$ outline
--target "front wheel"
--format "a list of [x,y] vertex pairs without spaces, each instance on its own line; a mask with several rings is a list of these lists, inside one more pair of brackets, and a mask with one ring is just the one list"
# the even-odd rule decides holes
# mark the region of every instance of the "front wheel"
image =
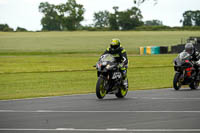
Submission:
[[[128,86],[126,89],[123,85],[123,87],[120,87],[117,93],[115,94],[117,98],[124,98],[127,94],[128,90]],[[127,81],[128,83],[128,80]]]
[[103,84],[105,84],[105,80],[101,77],[99,77],[96,85],[96,95],[99,99],[103,99],[105,97],[106,93],[105,85]]
[[193,82],[188,86],[193,90],[196,90],[199,86],[199,81],[195,81]]
[[182,84],[181,81],[180,76],[181,78],[181,73],[177,73],[174,75],[173,86],[175,90],[179,90],[180,89]]

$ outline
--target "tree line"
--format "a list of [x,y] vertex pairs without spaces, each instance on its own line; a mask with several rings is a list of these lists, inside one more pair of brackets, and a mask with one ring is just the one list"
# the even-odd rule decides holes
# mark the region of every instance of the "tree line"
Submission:
[[[158,30],[162,29],[165,30],[167,29],[172,30],[172,28],[167,26],[164,26],[162,21],[158,20],[151,20],[143,22],[142,20],[143,18],[142,14],[140,9],[134,6],[132,8],[124,10],[125,11],[119,11],[119,7],[114,6],[113,8],[113,12],[112,13],[106,10],[97,12],[94,13],[93,18],[93,24],[91,24],[87,26],[82,26],[81,23],[84,19],[84,17],[85,9],[83,5],[77,3],[76,0],[69,0],[64,4],[57,5],[51,4],[47,3],[49,2],[41,3],[40,2],[39,10],[42,14],[43,12],[43,17],[41,21],[42,26],[42,30],[46,31],[50,31],[54,30],[56,31],[71,30],[138,30],[136,29],[143,30],[154,30],[154,29]],[[196,10],[198,11],[185,11],[183,14],[183,20],[179,21],[183,24],[183,29],[188,29],[188,27],[193,26],[200,26],[200,10]],[[147,0],[134,0],[135,5],[136,4],[140,4],[146,1]],[[180,28],[174,27],[176,28],[174,29],[182,29]],[[192,31],[195,28],[191,28]],[[153,1],[157,2],[157,0]]]
[[7,24],[0,24],[0,31],[9,32],[15,32],[13,31],[20,32],[25,32],[29,30],[26,29],[21,27],[17,27],[15,31],[13,28],[9,27],[9,25]]
[[135,29],[135,28],[144,24],[142,20],[143,17],[140,10],[136,7],[132,7],[131,9],[128,9],[124,11],[118,11],[119,7],[113,7],[114,13],[111,13],[107,11],[102,11],[95,13],[94,14],[94,27],[101,28],[107,27],[108,29],[113,30],[128,30]]
[[[141,10],[137,7],[134,6],[129,9],[123,11],[119,11],[119,7],[113,7],[113,13],[106,10],[97,12],[94,13],[93,18],[93,24],[91,24],[86,26],[80,25],[84,18],[85,9],[83,5],[77,3],[76,0],[68,0],[67,2],[62,4],[56,5],[45,2],[40,3],[39,7],[39,12],[43,14],[41,21],[42,31],[63,31],[86,30],[174,30],[172,29],[179,30],[199,30],[200,22],[200,10],[193,11],[191,10],[183,12],[183,19],[179,21],[183,24],[183,27],[179,27],[171,28],[173,27],[164,26],[162,21],[158,20],[150,20],[143,22],[142,20],[143,18]],[[6,24],[0,24],[0,31],[15,31]],[[134,4],[141,4],[147,0],[134,0]],[[27,31],[26,29],[21,27],[17,27],[16,31]],[[158,0],[153,0],[156,2]]]
[[[140,9],[136,7],[133,6],[133,7],[124,11],[118,11],[119,7],[113,7],[113,12],[115,13],[112,13],[106,10],[105,11],[101,11],[94,13],[94,17],[93,19],[94,23],[88,26],[83,26],[79,23],[84,20],[84,15],[85,9],[82,5],[77,3],[76,0],[69,0],[64,4],[55,5],[53,4],[49,4],[48,2],[44,2],[40,3],[39,8],[39,12],[43,13],[43,17],[41,21],[43,31],[50,31],[77,30],[90,30],[94,29],[101,30],[101,29],[108,30],[130,30],[134,29],[139,26],[141,26],[145,24],[142,20],[143,17]],[[163,23],[158,20],[147,21],[147,25],[160,25]]]
[[[151,20],[143,22],[142,19],[143,17],[140,9],[136,7],[133,6],[133,7],[124,11],[119,11],[119,7],[113,7],[114,13],[112,13],[106,10],[104,11],[95,12],[93,16],[93,19],[94,23],[88,26],[83,26],[79,23],[84,20],[84,16],[85,9],[82,5],[77,3],[76,0],[69,0],[64,4],[57,5],[51,4],[47,3],[49,2],[41,3],[40,2],[39,11],[44,15],[41,21],[42,26],[43,26],[42,30],[48,30],[46,31],[53,30],[59,31],[68,30],[133,30],[138,28],[136,27],[151,26],[156,26],[161,27],[162,25],[164,30],[167,26],[163,26],[163,25],[162,21],[158,20]],[[183,23],[183,26],[200,26],[199,24],[200,20],[200,11],[196,10],[198,11],[187,11],[183,13],[183,20],[180,21]],[[144,2],[146,0],[137,0],[139,1],[134,1],[134,2],[139,4]]]

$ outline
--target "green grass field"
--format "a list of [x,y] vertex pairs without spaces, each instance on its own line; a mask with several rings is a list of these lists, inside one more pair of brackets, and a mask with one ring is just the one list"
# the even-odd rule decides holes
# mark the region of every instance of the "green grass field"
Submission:
[[166,46],[178,44],[181,42],[181,39],[186,39],[190,36],[200,36],[200,31],[136,31],[138,32],[130,31],[122,31],[110,32],[112,31],[104,32],[93,32],[81,31],[79,32],[26,32],[22,33],[16,32],[10,32],[6,33],[4,32],[0,32],[0,54],[6,54],[15,53],[23,55],[24,54],[41,54],[43,51],[43,54],[62,53],[100,53],[105,50],[108,46],[112,38],[120,38],[122,42],[122,45],[126,48],[128,53],[136,54],[140,51],[138,50],[139,46],[146,46],[150,45],[150,46],[154,45],[163,46],[168,45]]
[[[99,56],[95,55],[73,55],[69,55],[33,56],[4,56],[0,57],[0,99],[11,99],[31,97],[49,96],[53,96],[69,94],[73,94],[88,93],[95,92],[95,86],[97,78],[96,75],[96,70],[92,67],[97,61]],[[129,56],[129,62],[128,76],[129,80],[130,90],[147,89],[157,88],[172,87],[173,70],[172,63],[173,58],[177,55],[158,55],[156,56]]]
[[128,77],[129,79],[130,90],[163,88],[172,87],[172,81],[174,72],[172,62],[176,55],[165,55],[143,56],[137,55],[139,46],[154,45],[170,45],[180,43],[181,38],[186,38],[190,36],[198,36],[200,32],[191,32],[187,31],[181,32],[174,31],[170,32],[65,32],[17,33],[4,33],[0,32],[0,99],[12,99],[48,96],[53,96],[71,94],[91,93],[95,92],[96,82],[97,78],[95,68],[92,67],[97,61],[100,55],[108,45],[111,38],[117,37],[121,39],[128,53],[129,61]]

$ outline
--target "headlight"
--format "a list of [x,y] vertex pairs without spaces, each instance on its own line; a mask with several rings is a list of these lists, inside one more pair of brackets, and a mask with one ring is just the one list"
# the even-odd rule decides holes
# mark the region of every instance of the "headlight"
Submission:
[[110,67],[110,65],[108,65],[107,64],[106,69],[109,69]]

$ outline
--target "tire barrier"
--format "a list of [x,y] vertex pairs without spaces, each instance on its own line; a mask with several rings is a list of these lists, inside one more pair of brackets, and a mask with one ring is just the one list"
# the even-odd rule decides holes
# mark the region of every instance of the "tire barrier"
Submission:
[[177,44],[179,45],[171,46],[171,53],[179,53],[183,51],[185,46],[185,44]]
[[140,55],[145,55],[146,53],[146,47],[140,47]]
[[[171,53],[178,53],[182,52],[185,48],[185,44],[178,44],[180,45],[171,46]],[[199,52],[200,50],[200,43],[196,44],[194,44],[194,46]]]
[[151,54],[160,54],[160,47],[156,46],[152,46],[151,49]]
[[168,52],[168,46],[148,46],[144,47],[140,47],[140,55],[145,55],[148,54],[146,55],[160,54],[167,54]]
[[146,54],[151,54],[151,46],[147,46],[146,49]]
[[199,52],[200,50],[200,41],[198,44],[194,44],[194,46]]
[[144,55],[144,47],[140,47],[140,55]]
[[165,54],[169,53],[168,50],[168,46],[160,46],[160,54]]
[[200,37],[189,37],[188,41],[190,41],[194,43],[195,44],[200,44]]
[[[161,54],[174,53],[178,53],[182,52],[185,48],[185,44],[177,44],[179,45],[175,45],[171,46],[171,51],[168,51],[168,46],[152,46],[140,47],[140,55],[142,55],[149,54],[147,55],[156,54]],[[187,42],[193,43],[194,47],[199,51],[200,51],[200,37],[189,37],[187,40]]]
[[[193,43],[194,47],[199,51],[200,51],[200,37],[189,37],[187,40],[187,42]],[[171,53],[179,53],[183,51],[185,47],[185,44],[179,44],[177,45],[171,46]]]

